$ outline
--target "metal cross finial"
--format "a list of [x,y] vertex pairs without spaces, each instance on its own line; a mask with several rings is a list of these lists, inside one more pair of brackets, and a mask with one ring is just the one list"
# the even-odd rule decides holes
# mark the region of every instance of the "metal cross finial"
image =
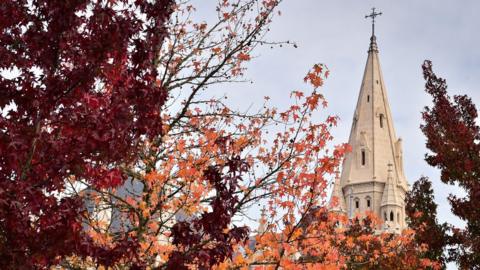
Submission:
[[372,9],[372,13],[368,15],[365,16],[365,18],[372,18],[372,36],[374,36],[374,29],[375,21],[375,17],[382,15],[382,12],[375,12],[376,8],[374,6]]

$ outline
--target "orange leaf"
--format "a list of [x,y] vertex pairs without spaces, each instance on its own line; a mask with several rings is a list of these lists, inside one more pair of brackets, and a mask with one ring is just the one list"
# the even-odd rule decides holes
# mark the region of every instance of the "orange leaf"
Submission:
[[252,58],[247,54],[242,52],[238,54],[237,58],[242,61],[248,61]]

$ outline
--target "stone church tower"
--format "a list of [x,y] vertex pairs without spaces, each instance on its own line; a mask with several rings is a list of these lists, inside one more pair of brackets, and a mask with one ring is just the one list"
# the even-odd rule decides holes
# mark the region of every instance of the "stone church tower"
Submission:
[[342,168],[341,177],[335,181],[332,195],[338,198],[338,205],[331,210],[344,212],[350,217],[363,214],[367,211],[372,211],[385,222],[381,230],[400,233],[406,226],[404,200],[408,186],[403,167],[402,154],[402,140],[396,137],[391,113],[387,96],[387,92],[380,65],[378,49],[375,36],[373,31],[370,41],[367,61],[351,128],[349,140],[352,151],[345,156]]

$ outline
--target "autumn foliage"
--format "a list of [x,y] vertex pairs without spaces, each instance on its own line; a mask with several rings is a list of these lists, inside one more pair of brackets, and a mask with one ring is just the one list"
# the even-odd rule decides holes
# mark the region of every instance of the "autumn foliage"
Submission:
[[[206,90],[209,86],[244,80],[245,63],[253,60],[252,51],[263,44],[279,45],[263,39],[280,2],[252,0],[220,1],[216,6],[217,18],[213,23],[195,19],[195,7],[188,2],[154,1],[9,1],[0,9],[1,47],[0,105],[3,113],[0,119],[0,266],[4,269],[62,267],[68,269],[100,268],[123,269],[297,269],[383,269],[401,266],[407,269],[437,268],[438,264],[420,256],[426,249],[414,241],[414,231],[408,230],[399,235],[376,232],[382,222],[370,214],[349,221],[344,215],[329,212],[326,203],[329,182],[336,174],[345,152],[350,148],[346,145],[332,145],[331,129],[337,125],[338,117],[322,115],[321,110],[328,104],[320,90],[330,71],[322,64],[315,64],[304,79],[309,89],[290,93],[291,104],[282,110],[271,106],[266,96],[263,106],[255,112],[230,109],[223,98],[211,97]],[[248,227],[244,222],[257,219],[258,203],[266,206],[258,228]]]
[[451,204],[453,213],[466,222],[466,229],[453,229],[453,243],[457,243],[449,250],[452,257],[462,269],[477,269],[480,265],[480,214],[478,204],[480,197],[480,128],[478,124],[478,113],[476,107],[467,95],[456,95],[452,97],[448,96],[446,80],[439,77],[433,72],[431,61],[425,61],[423,65],[423,74],[426,81],[425,90],[433,99],[432,106],[426,107],[423,113],[424,123],[421,128],[427,139],[427,147],[430,151],[426,156],[426,161],[432,166],[439,168],[441,173],[441,181],[447,184],[457,185],[467,192],[465,197],[449,196],[449,200]]
[[80,215],[83,210],[83,199],[78,195],[60,196],[72,181],[80,180],[98,188],[109,188],[121,185],[126,177],[117,165],[135,160],[140,140],[158,136],[162,131],[160,109],[167,96],[167,90],[157,81],[159,75],[157,69],[158,47],[162,46],[166,33],[165,24],[171,12],[171,1],[157,1],[151,4],[143,1],[119,9],[126,1],[21,1],[2,1],[0,9],[0,104],[2,111],[0,124],[0,268],[34,267],[58,262],[58,257],[74,253],[90,254],[93,248],[87,236],[83,235]]

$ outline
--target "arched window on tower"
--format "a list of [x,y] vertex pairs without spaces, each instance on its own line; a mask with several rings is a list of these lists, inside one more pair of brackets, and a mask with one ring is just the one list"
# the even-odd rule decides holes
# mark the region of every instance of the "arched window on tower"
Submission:
[[366,162],[366,154],[365,149],[362,149],[361,152],[361,165],[364,166],[365,166]]
[[390,221],[394,221],[394,214],[392,210],[390,213]]
[[367,104],[370,100],[370,95],[367,95]]
[[360,207],[360,202],[359,198],[355,198],[354,201],[356,210],[357,209],[361,208]]
[[380,114],[379,119],[380,123],[380,127],[383,128],[384,124],[384,115],[382,114]]
[[371,199],[368,195],[365,199],[366,200],[366,204],[367,208],[370,208],[371,206]]

